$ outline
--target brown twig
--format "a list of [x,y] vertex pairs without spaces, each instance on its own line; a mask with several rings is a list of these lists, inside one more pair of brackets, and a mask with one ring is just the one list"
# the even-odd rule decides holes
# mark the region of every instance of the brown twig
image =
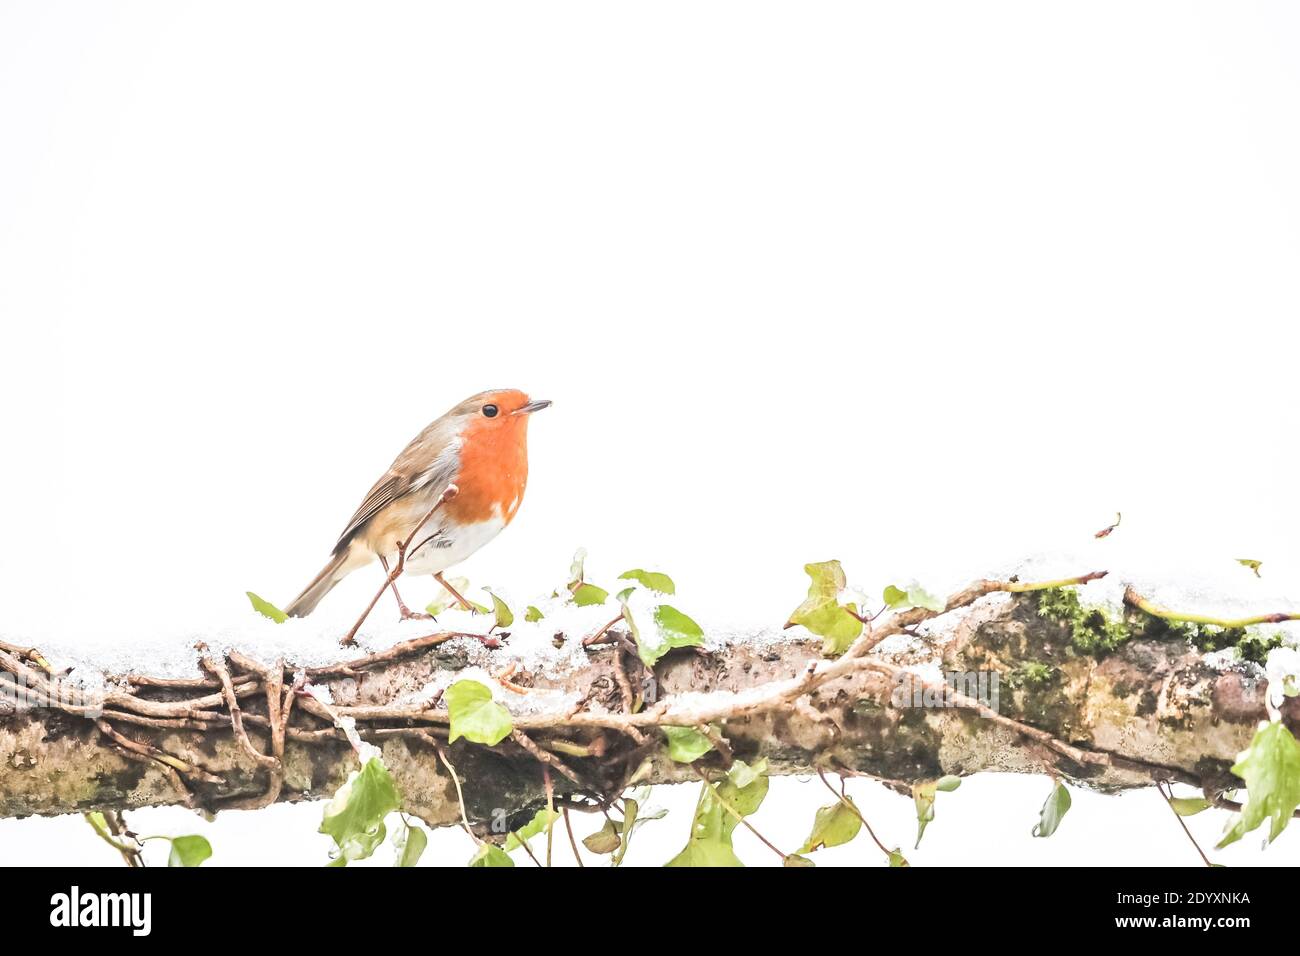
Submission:
[[274,757],[268,756],[259,751],[252,743],[243,724],[242,711],[235,694],[233,681],[228,670],[224,664],[210,655],[205,644],[200,643],[196,646],[200,653],[200,664],[220,681],[228,710],[232,727],[241,746],[248,755],[259,765],[272,770],[280,769],[280,762]]
[[[135,758],[158,764],[167,769],[213,784],[221,784],[225,781],[220,777],[148,744],[141,743],[119,733],[105,720],[97,720],[96,725],[100,732],[116,744],[125,754]],[[180,788],[189,796],[188,788]]]
[[103,811],[99,814],[103,820],[102,824],[96,820],[94,813],[88,813],[83,816],[102,840],[119,852],[127,866],[133,868],[141,868],[145,867],[140,842],[126,828],[121,815],[114,811]]
[[579,868],[586,868],[578,848],[576,840],[574,836],[567,804],[561,810],[571,848],[576,862]]
[[618,615],[595,631],[583,638],[581,646],[588,647],[601,642],[610,628],[624,619],[622,612]]
[[542,767],[543,784],[547,803],[546,844],[546,865],[549,869],[552,865],[553,827],[555,813],[554,808],[554,789],[549,767],[547,763],[543,762]]
[[595,789],[585,781],[556,756],[544,750],[540,747],[524,733],[518,730],[513,730],[510,737],[521,747],[546,767],[552,767],[576,785],[585,789]]
[[1166,781],[1156,781],[1156,788],[1178,821],[1185,834],[1194,847],[1206,866],[1212,868],[1213,864],[1201,848],[1182,817],[1173,806],[1172,790]]
[[837,791],[827,779],[824,772],[821,768],[817,768],[817,772],[822,782],[842,804],[858,817],[862,825],[866,830],[873,841],[887,858],[892,858],[892,853],[877,837],[867,820],[853,801],[849,799],[843,791],[843,777],[841,777],[841,790]]

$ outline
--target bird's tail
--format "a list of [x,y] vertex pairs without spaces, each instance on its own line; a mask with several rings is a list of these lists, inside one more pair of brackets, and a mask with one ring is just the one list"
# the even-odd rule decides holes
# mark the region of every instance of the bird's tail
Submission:
[[345,548],[335,554],[331,560],[296,599],[285,608],[285,613],[292,617],[304,617],[311,613],[330,590],[360,564],[352,559],[351,549]]

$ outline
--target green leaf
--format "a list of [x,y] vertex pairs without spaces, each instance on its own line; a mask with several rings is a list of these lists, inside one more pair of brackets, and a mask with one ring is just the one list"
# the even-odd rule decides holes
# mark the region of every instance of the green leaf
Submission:
[[898,849],[889,852],[889,867],[894,868],[903,868],[910,867],[910,863],[902,856]]
[[468,864],[470,867],[491,868],[514,867],[514,861],[499,847],[494,844],[485,842],[480,845]]
[[543,619],[543,614],[536,606],[528,605],[525,614],[525,621],[528,623],[535,623]]
[[661,728],[668,740],[668,754],[673,761],[684,763],[691,763],[713,749],[713,745],[707,736],[693,727],[686,727],[665,725]]
[[1170,804],[1176,813],[1181,816],[1191,816],[1199,813],[1213,805],[1209,801],[1203,798],[1181,798],[1175,797],[1170,800]]
[[399,867],[415,867],[427,846],[428,838],[423,828],[408,823],[403,820],[403,828],[395,833],[393,842],[397,850],[394,866]]
[[886,587],[883,597],[888,607],[893,610],[900,610],[915,607],[941,613],[946,609],[946,601],[932,594],[913,581],[905,590],[893,585]]
[[385,837],[384,817],[399,808],[399,797],[390,774],[379,758],[373,757],[358,771],[353,772],[327,805],[319,831],[333,837],[339,852],[334,865],[345,866],[349,862],[369,857]]
[[168,838],[171,845],[167,867],[198,867],[212,855],[212,849],[208,840],[200,835],[189,835],[178,837]]
[[806,599],[790,616],[787,626],[802,625],[810,632],[823,638],[822,654],[829,656],[841,654],[861,633],[864,624],[853,615],[858,612],[855,605],[842,606],[837,599],[846,584],[845,575],[838,559],[824,562],[806,564],[804,569],[811,579]]
[[625,572],[619,576],[619,580],[635,580],[650,590],[669,595],[675,594],[675,585],[671,578],[666,574],[659,572],[653,572],[640,569],[634,569]]
[[570,592],[574,592],[582,583],[584,579],[584,566],[587,553],[586,548],[579,548],[575,553],[571,564],[570,573],[570,578],[567,586]]
[[577,606],[581,607],[604,604],[610,593],[596,585],[583,583],[578,586],[573,593],[573,603]]
[[815,867],[816,865],[813,861],[803,856],[796,854],[787,854],[783,860],[783,866],[789,868],[800,868]]
[[601,855],[611,854],[620,848],[622,841],[619,830],[614,821],[607,819],[601,830],[586,837],[582,841],[584,845],[590,852]]
[[611,864],[616,867],[621,864],[629,846],[631,834],[646,821],[662,818],[667,812],[663,810],[653,811],[646,815],[640,815],[640,802],[632,797],[624,797],[623,802],[625,817],[621,820],[607,819],[601,830],[586,837],[583,841],[588,850],[599,855],[614,854]]
[[523,827],[509,833],[504,844],[505,851],[510,852],[524,845],[528,840],[544,831],[552,824],[562,817],[560,812],[543,807],[537,811],[531,819]]
[[253,608],[259,613],[277,623],[283,623],[288,620],[288,615],[277,607],[249,590],[247,595]]
[[1237,562],[1253,571],[1256,577],[1261,577],[1260,568],[1262,565],[1262,561],[1253,559],[1237,558]]
[[768,791],[767,762],[765,757],[751,766],[740,760],[734,761],[726,779],[715,785],[707,783],[703,784],[688,842],[684,850],[665,865],[672,867],[725,866],[744,866],[732,850],[732,834],[739,821],[720,803],[719,796],[733,807],[742,817],[752,815],[761,804]]
[[1070,794],[1066,786],[1062,783],[1058,782],[1049,795],[1040,811],[1040,822],[1034,826],[1031,834],[1035,837],[1049,837],[1057,830],[1061,821],[1070,808],[1072,803]]
[[514,614],[504,600],[488,588],[483,588],[491,597],[493,604],[493,611],[495,618],[495,627],[499,629],[509,628],[514,622]]
[[898,609],[904,607],[910,606],[906,592],[891,584],[884,589],[883,598],[887,606],[891,609]]
[[849,842],[857,836],[861,828],[861,818],[851,807],[842,802],[838,801],[831,805],[816,810],[814,825],[808,838],[798,852],[802,854],[825,848],[841,845]]
[[510,734],[513,728],[511,716],[505,707],[493,700],[491,690],[480,682],[463,678],[449,686],[444,695],[450,718],[449,743],[453,743],[462,736],[471,741],[493,746]]
[[918,829],[915,847],[919,848],[919,844],[927,826],[935,817],[934,807],[936,792],[950,792],[960,786],[960,778],[953,775],[946,775],[938,780],[913,784],[912,788],[918,824]]
[[[642,814],[641,809],[641,801],[627,796],[624,800],[625,818],[617,825],[623,837],[622,844],[612,861],[613,866],[620,866],[630,843],[630,838],[637,828],[647,822],[662,818],[668,811],[661,809]],[[647,787],[645,792],[647,799],[649,791]]]
[[1231,768],[1232,773],[1246,781],[1247,801],[1234,824],[1217,846],[1221,848],[1238,840],[1267,820],[1271,821],[1268,842],[1275,840],[1286,827],[1300,801],[1300,746],[1287,728],[1280,722],[1266,724],[1257,731],[1248,749],[1239,754],[1237,763]]
[[651,640],[630,621],[631,615],[624,603],[624,617],[628,620],[638,647],[638,655],[645,666],[650,668],[671,649],[699,645],[703,642],[703,631],[693,619],[669,605],[660,605],[654,610],[655,640]]

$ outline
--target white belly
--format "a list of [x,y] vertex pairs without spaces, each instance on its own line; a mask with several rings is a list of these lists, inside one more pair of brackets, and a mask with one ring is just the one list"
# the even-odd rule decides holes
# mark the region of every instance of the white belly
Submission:
[[[405,573],[418,574],[436,574],[462,562],[497,535],[505,526],[505,520],[495,518],[470,525],[459,525],[443,529],[434,537],[407,557]],[[422,533],[416,539],[422,539],[427,536]],[[395,554],[389,560],[395,559]]]

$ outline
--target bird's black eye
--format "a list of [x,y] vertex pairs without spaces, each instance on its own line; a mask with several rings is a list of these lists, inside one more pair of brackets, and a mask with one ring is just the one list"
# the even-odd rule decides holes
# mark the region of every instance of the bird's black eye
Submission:
[[482,412],[485,417],[492,418],[498,414],[498,407],[494,404],[488,404],[483,407]]

